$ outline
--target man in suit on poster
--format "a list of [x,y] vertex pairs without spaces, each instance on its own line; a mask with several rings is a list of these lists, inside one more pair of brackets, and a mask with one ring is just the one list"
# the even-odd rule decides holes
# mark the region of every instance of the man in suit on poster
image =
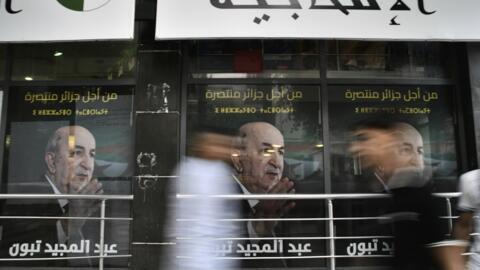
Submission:
[[353,154],[361,158],[363,166],[375,169],[375,175],[384,186],[386,191],[391,194],[390,209],[387,222],[393,223],[395,255],[393,262],[394,269],[410,269],[415,270],[436,269],[441,266],[447,270],[450,263],[447,251],[444,247],[451,245],[443,239],[448,231],[443,227],[440,219],[442,206],[432,195],[433,185],[431,169],[424,165],[424,145],[422,136],[416,128],[406,122],[379,122],[366,125],[356,131],[357,140],[351,143],[350,150]]
[[[238,145],[232,153],[232,161],[235,171],[234,178],[239,187],[239,193],[246,194],[272,194],[295,193],[293,181],[283,176],[284,162],[284,140],[283,136],[279,130],[271,124],[264,122],[250,122],[240,127],[238,134]],[[243,202],[243,215],[250,218],[281,218],[291,209],[295,206],[295,203],[284,200],[249,200]],[[279,221],[249,221],[246,225],[245,233],[249,238],[268,237],[277,237],[281,236],[276,230]],[[263,264],[269,265],[271,267],[279,266],[280,267],[285,266],[285,262],[278,260],[247,260],[249,265],[259,267]],[[275,256],[282,256],[282,254],[275,254]]]
[[[80,126],[65,126],[56,130],[48,140],[44,156],[46,171],[39,181],[33,183],[17,184],[9,184],[8,193],[62,194],[81,194],[86,195],[103,194],[102,185],[93,177],[96,143],[94,136],[89,130]],[[46,220],[25,220],[9,220],[3,224],[3,238],[1,242],[2,257],[12,258],[17,257],[12,246],[16,243],[23,243],[34,244],[41,240],[41,251],[28,257],[49,257],[53,256],[44,252],[46,244],[52,245],[57,244],[73,244],[80,245],[81,241],[85,239],[84,232],[85,220],[50,219]],[[4,215],[20,215],[33,216],[88,217],[93,215],[99,208],[99,200],[70,200],[60,199],[58,200],[12,200],[7,203],[4,210]],[[66,265],[61,260],[58,265]]]

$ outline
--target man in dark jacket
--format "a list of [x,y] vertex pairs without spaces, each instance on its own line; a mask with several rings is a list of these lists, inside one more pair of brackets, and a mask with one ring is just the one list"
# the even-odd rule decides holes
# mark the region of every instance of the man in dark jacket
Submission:
[[[56,130],[48,140],[44,156],[46,168],[45,174],[36,182],[18,183],[9,183],[7,193],[56,194],[81,194],[86,195],[103,194],[102,186],[93,176],[96,145],[95,138],[86,128],[79,126],[65,126]],[[1,244],[1,249],[2,258],[39,258],[48,257],[75,256],[71,254],[57,254],[48,251],[48,246],[63,245],[69,247],[73,244],[79,247],[86,238],[84,230],[85,219],[12,219],[4,222]],[[3,214],[7,216],[38,216],[61,217],[89,217],[99,210],[99,200],[71,200],[59,199],[57,200],[11,200],[7,202]],[[34,246],[39,243],[38,251],[23,255],[15,253],[15,244],[25,244]],[[79,255],[84,256],[92,253],[86,251]],[[95,247],[93,241],[89,249],[93,251]],[[59,261],[59,265],[66,265],[65,261]],[[28,265],[35,265],[31,261]]]
[[363,166],[373,169],[377,178],[384,186],[386,191],[392,195],[391,211],[388,215],[393,223],[395,240],[395,254],[394,265],[395,269],[423,270],[432,269],[440,259],[435,256],[436,247],[440,246],[444,235],[439,224],[439,207],[432,196],[430,170],[424,166],[424,152],[422,136],[414,127],[407,123],[395,122],[393,123],[377,123],[363,126],[357,129],[355,133],[357,140],[352,143],[350,150],[361,158]]
[[[240,127],[238,137],[238,146],[232,154],[232,159],[235,172],[233,176],[238,185],[238,193],[249,195],[250,194],[271,194],[294,193],[294,182],[283,176],[284,162],[284,140],[283,136],[279,130],[271,124],[264,122],[250,122]],[[275,219],[283,217],[287,212],[295,206],[294,202],[283,200],[244,200],[242,203],[243,214],[245,218],[264,219]],[[278,229],[279,221],[262,221],[248,221],[245,225],[245,236],[251,238],[252,244],[258,244],[258,238],[287,236]],[[249,267],[286,267],[285,260],[277,260],[267,259],[265,260],[247,260],[243,265]],[[273,254],[265,254],[265,256],[272,256],[279,257],[284,255],[280,252]],[[275,241],[265,241],[270,245],[276,245]],[[261,253],[256,256],[263,256]]]

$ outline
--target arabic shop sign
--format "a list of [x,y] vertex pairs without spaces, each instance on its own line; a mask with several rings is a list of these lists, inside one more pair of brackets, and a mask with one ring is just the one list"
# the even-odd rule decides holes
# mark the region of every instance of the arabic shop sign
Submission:
[[38,0],[34,1],[30,0],[0,0],[0,42],[21,42],[54,41],[99,40],[118,40],[133,39],[133,32],[135,8],[135,0]]
[[156,39],[223,38],[318,38],[404,40],[480,40],[480,31],[471,27],[480,24],[480,19],[477,15],[480,8],[480,1],[474,0],[453,1],[449,0],[195,0],[158,0],[157,10]]

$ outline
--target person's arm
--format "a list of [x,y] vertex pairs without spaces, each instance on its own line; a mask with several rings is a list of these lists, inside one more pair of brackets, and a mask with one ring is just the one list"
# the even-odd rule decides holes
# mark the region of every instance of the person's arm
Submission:
[[455,250],[456,255],[463,264],[463,266],[466,261],[466,256],[461,255],[467,251],[468,243],[470,240],[470,235],[473,231],[474,219],[473,220],[474,213],[470,211],[465,212],[461,212],[455,224],[453,231],[453,235],[454,239],[464,241],[466,244],[456,249]]
[[[462,208],[459,207],[459,213],[471,214],[470,216],[466,215],[461,216],[457,222],[451,235],[446,237],[445,233],[448,231],[439,224],[444,223],[440,220],[443,213],[442,204],[431,196],[428,196],[429,200],[425,204],[424,212],[422,216],[424,216],[426,227],[423,229],[428,236],[429,244],[426,246],[431,248],[433,259],[440,269],[445,270],[464,270],[466,261],[462,254],[468,246],[469,235],[472,228],[472,221],[473,215],[471,211],[465,211],[463,213],[461,209],[466,209],[465,199],[464,198]],[[460,225],[465,225],[462,236],[459,235],[458,225],[459,221],[463,223]]]
[[459,216],[455,223],[451,237],[459,243],[455,246],[451,246],[449,254],[445,254],[457,265],[453,266],[459,268],[447,268],[450,269],[465,269],[465,264],[468,258],[467,256],[462,256],[462,254],[466,252],[470,241],[470,235],[473,231],[474,223],[473,215],[478,208],[480,198],[478,182],[478,176],[479,170],[464,173],[460,178],[459,185],[459,191],[461,194],[457,207],[459,211]]
[[435,262],[436,260],[443,270],[465,270],[465,263],[466,261],[461,254],[465,249],[467,245],[462,244],[457,241],[450,241],[453,243],[445,243],[445,245],[441,245],[433,248],[432,250]]
[[466,252],[469,245],[470,235],[472,231],[473,227],[473,212],[461,212],[460,215],[455,224],[452,235],[453,240],[444,241],[444,243],[437,246],[433,248],[433,254],[437,262],[441,265],[443,270],[464,270],[466,265],[467,260],[467,256],[461,255]]
[[[276,219],[281,218],[291,210],[295,205],[295,203],[290,201],[284,200],[261,200],[255,207],[255,211],[254,218],[264,219],[269,218]],[[252,226],[255,231],[256,235],[261,237],[268,236],[273,236],[273,231],[275,227],[278,223],[278,221],[254,221]],[[294,183],[286,177],[284,177],[273,187],[266,194],[295,194]]]
[[469,241],[470,239],[470,233],[472,232],[473,228],[473,222],[474,224],[473,217],[474,213],[469,211],[470,212],[462,212],[456,222],[453,231],[453,235],[455,239],[460,240]]
[[473,212],[462,212],[455,224],[452,234],[452,239],[448,240],[444,240],[433,244],[431,246],[434,259],[443,270],[464,270],[467,262],[467,257],[462,255],[467,249],[469,245],[470,233],[472,232],[473,224]]

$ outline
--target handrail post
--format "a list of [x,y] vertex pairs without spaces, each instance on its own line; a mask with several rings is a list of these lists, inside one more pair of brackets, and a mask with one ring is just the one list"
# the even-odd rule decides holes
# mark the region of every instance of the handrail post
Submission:
[[335,256],[335,242],[334,235],[335,237],[334,227],[333,204],[332,199],[328,199],[328,210],[329,230],[329,234],[330,248],[329,252],[330,258],[330,270],[335,270],[335,263],[336,265]]
[[446,201],[447,206],[448,224],[449,232],[451,235],[453,228],[453,223],[452,210],[451,201],[449,197],[446,198]]
[[102,199],[101,204],[101,211],[100,230],[100,253],[99,266],[99,270],[103,270],[104,268],[104,240],[105,220],[105,213],[106,203],[106,199]]

